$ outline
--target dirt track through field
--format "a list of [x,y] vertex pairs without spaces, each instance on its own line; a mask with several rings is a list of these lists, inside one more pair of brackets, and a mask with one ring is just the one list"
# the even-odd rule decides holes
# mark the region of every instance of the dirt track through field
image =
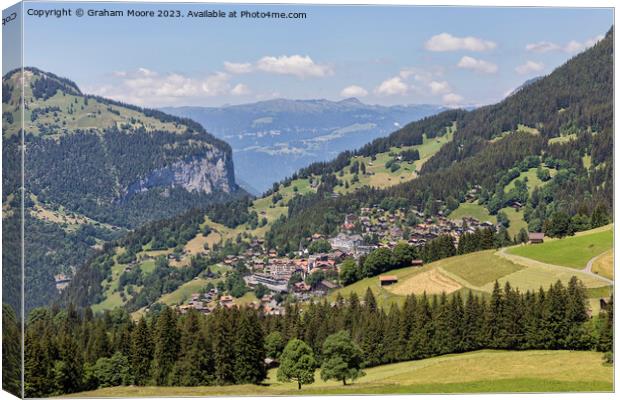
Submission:
[[443,292],[450,293],[460,289],[462,287],[459,283],[444,275],[436,269],[423,272],[415,275],[391,287],[387,287],[386,289],[393,293],[400,295],[417,294],[421,294],[425,292],[428,294],[439,294]]

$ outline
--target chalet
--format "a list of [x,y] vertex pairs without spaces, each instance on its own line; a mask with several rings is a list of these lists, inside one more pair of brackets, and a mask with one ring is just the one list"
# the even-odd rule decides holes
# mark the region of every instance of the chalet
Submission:
[[309,292],[311,288],[309,285],[304,282],[298,282],[293,285],[293,291],[296,293],[302,293]]
[[71,281],[71,277],[64,274],[59,274],[54,276],[56,289],[60,291],[67,287]]
[[347,253],[346,253],[341,250],[337,249],[328,255],[330,259],[332,259],[336,261],[337,262],[343,261],[347,256]]
[[610,298],[600,298],[599,302],[600,304],[600,309],[603,310],[607,310],[610,300]]
[[230,308],[234,306],[234,299],[232,296],[228,295],[224,295],[220,297],[220,301],[219,302],[221,306],[228,308]]
[[524,206],[523,205],[522,203],[518,201],[514,201],[510,206],[517,211],[522,210],[520,209]]
[[530,232],[529,235],[529,243],[533,244],[537,244],[545,242],[544,241],[544,233],[540,232]]
[[382,286],[386,286],[394,284],[398,282],[398,277],[394,275],[385,275],[379,277],[380,285]]
[[318,292],[322,292],[326,294],[331,291],[338,288],[339,287],[337,284],[327,280],[323,280],[317,284],[316,291]]

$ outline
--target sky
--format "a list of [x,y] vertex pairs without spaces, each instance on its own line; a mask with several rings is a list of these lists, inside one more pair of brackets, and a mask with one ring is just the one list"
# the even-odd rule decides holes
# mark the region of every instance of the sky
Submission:
[[[448,106],[479,105],[497,102],[528,79],[546,74],[600,39],[613,25],[613,9],[431,7],[377,6],[232,5],[105,3],[25,3],[24,10],[73,9],[74,16],[60,18],[24,15],[24,63],[75,81],[83,91],[146,107],[181,106],[216,106],[246,103],[275,98],[337,100],[353,97],[370,104],[439,104]],[[251,11],[304,12],[306,19],[239,18],[239,12]],[[127,10],[178,10],[184,18],[128,17]],[[197,18],[187,13],[205,10],[238,11],[237,18]],[[124,17],[75,16],[78,7],[88,10],[123,10]]]

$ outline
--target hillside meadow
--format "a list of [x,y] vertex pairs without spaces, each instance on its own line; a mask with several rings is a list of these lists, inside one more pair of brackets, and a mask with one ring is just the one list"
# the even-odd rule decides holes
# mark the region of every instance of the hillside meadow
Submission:
[[561,239],[551,239],[545,238],[545,243],[540,244],[517,246],[508,250],[508,253],[536,260],[541,262],[578,269],[585,268],[589,260],[612,248],[613,242],[613,232],[610,225],[608,229],[589,234],[578,235]]
[[366,375],[353,383],[344,386],[339,382],[331,381],[325,382],[320,379],[320,370],[315,373],[315,383],[304,386],[298,391],[296,384],[277,382],[277,369],[270,370],[268,378],[263,385],[243,385],[196,387],[111,387],[64,396],[81,398],[88,397],[209,396],[243,396],[357,394],[455,393],[514,392],[554,392],[563,391],[586,392],[608,392],[613,390],[613,367],[603,364],[601,353],[584,351],[506,351],[485,350],[469,353],[447,355],[420,360],[392,364],[366,369]]
[[[334,301],[339,294],[346,298],[354,291],[361,299],[369,288],[381,306],[389,306],[393,303],[402,304],[408,294],[422,295],[424,293],[431,295],[444,293],[451,294],[459,292],[464,294],[470,291],[480,294],[490,294],[496,280],[502,285],[509,281],[511,286],[524,292],[528,290],[535,291],[541,287],[546,288],[560,279],[566,285],[573,275],[580,279],[590,292],[588,297],[595,298],[603,297],[600,290],[609,286],[609,281],[567,266],[543,263],[532,258],[514,255],[515,250],[530,248],[538,249],[550,244],[563,250],[565,259],[572,260],[579,257],[583,258],[582,251],[586,251],[602,253],[606,247],[611,231],[607,230],[593,230],[592,233],[553,241],[540,245],[513,247],[500,250],[486,250],[447,258],[419,267],[409,267],[389,271],[385,275],[395,275],[398,279],[397,283],[387,286],[381,286],[378,276],[365,278],[333,292],[330,296],[330,301]],[[600,261],[593,268],[605,269],[609,274],[611,258],[601,256]],[[594,249],[589,247],[593,241],[600,244]],[[593,307],[593,311],[598,312],[598,307]]]

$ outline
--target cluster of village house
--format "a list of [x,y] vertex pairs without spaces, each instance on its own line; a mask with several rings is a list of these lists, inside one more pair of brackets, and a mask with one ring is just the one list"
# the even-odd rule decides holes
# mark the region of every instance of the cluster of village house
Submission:
[[[219,295],[217,288],[214,288],[204,293],[193,293],[188,303],[178,306],[178,309],[181,314],[185,314],[190,309],[194,309],[206,315],[212,312],[218,305],[225,308],[231,308],[235,306],[234,297],[227,295]],[[281,315],[283,312],[283,307],[277,303],[272,294],[265,294],[260,300],[248,304],[248,306],[259,309],[267,315]]]
[[350,214],[346,216],[345,221],[341,228],[341,233],[335,238],[330,240],[333,247],[354,245],[358,252],[366,252],[371,249],[361,245],[362,235],[352,233],[356,231],[364,235],[376,235],[380,240],[379,247],[394,247],[399,241],[406,240],[410,245],[418,247],[424,246],[427,242],[443,235],[450,235],[456,243],[463,234],[474,232],[478,229],[499,228],[490,221],[480,221],[474,218],[467,217],[457,220],[452,220],[444,216],[441,211],[437,217],[431,218],[425,217],[423,213],[416,210],[412,210],[419,223],[409,227],[401,214],[394,212],[387,212],[379,207],[361,208],[360,215]]
[[[223,263],[232,267],[242,261],[252,272],[244,278],[246,285],[253,288],[261,284],[274,293],[290,293],[298,299],[303,301],[315,297],[324,296],[339,285],[331,280],[325,279],[312,286],[302,281],[289,286],[289,281],[294,274],[299,274],[302,279],[317,271],[324,271],[326,276],[338,275],[340,263],[349,257],[356,259],[380,247],[392,248],[404,240],[410,245],[418,247],[424,246],[427,242],[442,235],[450,235],[457,244],[459,239],[464,233],[474,233],[476,229],[497,228],[495,224],[469,217],[458,220],[450,220],[441,214],[433,218],[425,218],[423,213],[413,210],[418,221],[417,225],[409,226],[401,212],[389,212],[377,206],[360,209],[360,214],[348,214],[340,228],[340,233],[333,237],[327,238],[318,233],[311,236],[310,241],[327,240],[332,247],[329,253],[309,254],[307,249],[301,249],[295,258],[279,257],[276,250],[266,248],[264,239],[254,238],[243,253],[226,257]],[[205,293],[194,293],[187,304],[180,306],[181,313],[192,308],[208,314],[218,304],[224,307],[231,307],[235,305],[235,300],[232,296],[220,293],[215,288]],[[282,314],[282,308],[274,299],[272,295],[267,295],[250,305],[261,309],[268,314]],[[71,279],[66,275],[58,275],[56,277],[57,288],[62,289]],[[391,275],[379,276],[381,285],[388,285],[396,282],[397,278]],[[363,236],[375,236],[378,240],[377,244],[367,244]],[[531,234],[531,243],[542,242],[542,234]],[[422,260],[414,260],[413,266],[422,266]],[[129,265],[126,269],[131,269],[134,265]]]
[[[449,235],[453,237],[456,244],[463,233],[472,233],[476,230],[495,227],[493,223],[467,217],[457,221],[453,221],[441,215],[432,219],[424,217],[423,213],[415,212],[419,223],[414,226],[407,227],[407,235],[400,226],[407,226],[401,214],[388,212],[378,207],[362,208],[359,215],[351,214],[347,215],[338,235],[328,238],[318,233],[309,238],[311,242],[318,240],[327,240],[331,246],[331,252],[318,254],[308,254],[308,249],[301,249],[295,258],[279,257],[275,249],[266,249],[263,239],[253,239],[248,249],[241,254],[227,257],[223,262],[231,266],[241,261],[247,265],[251,273],[244,277],[247,286],[252,288],[262,284],[273,293],[289,293],[301,301],[315,297],[324,296],[339,285],[331,280],[325,279],[312,287],[303,281],[289,285],[289,281],[294,274],[298,274],[303,278],[317,271],[330,272],[332,276],[339,272],[339,265],[348,257],[358,258],[380,247],[392,248],[405,239],[410,245],[418,247],[441,235]],[[208,302],[212,307],[219,302],[220,306],[229,307],[235,304],[234,298],[227,296],[221,296],[218,301],[213,301],[217,296],[213,298],[193,299],[184,308],[196,308],[204,312],[211,312],[205,309],[204,303]],[[282,310],[270,294],[251,304],[255,307],[261,307],[265,313],[280,314]],[[379,278],[381,285],[388,285],[396,282],[397,278],[390,275],[386,275]],[[375,234],[379,239],[379,243],[375,245],[365,243],[363,235]],[[413,260],[413,266],[419,266],[423,264],[421,260]]]

